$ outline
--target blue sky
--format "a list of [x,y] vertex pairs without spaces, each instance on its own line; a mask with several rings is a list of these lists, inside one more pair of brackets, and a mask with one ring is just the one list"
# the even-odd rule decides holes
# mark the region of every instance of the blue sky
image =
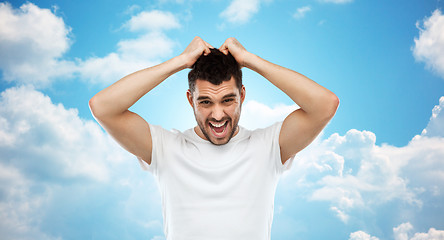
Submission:
[[[302,0],[298,1],[266,0],[226,1],[212,0],[102,1],[19,1],[0,2],[0,235],[7,239],[163,239],[160,199],[154,179],[139,168],[136,159],[121,149],[96,123],[89,112],[88,101],[94,94],[129,73],[164,61],[181,53],[194,36],[199,36],[217,48],[229,37],[235,37],[250,51],[270,61],[302,73],[336,93],[341,101],[337,114],[318,139],[298,155],[292,169],[283,176],[277,189],[272,239],[396,239],[444,239],[444,166],[444,51],[444,24],[443,3],[437,0],[375,1],[349,0]],[[187,70],[170,77],[131,108],[151,123],[183,130],[195,125],[194,117],[185,99]],[[283,119],[295,106],[289,98],[257,74],[243,68],[247,96],[240,123],[248,128],[262,127]]]

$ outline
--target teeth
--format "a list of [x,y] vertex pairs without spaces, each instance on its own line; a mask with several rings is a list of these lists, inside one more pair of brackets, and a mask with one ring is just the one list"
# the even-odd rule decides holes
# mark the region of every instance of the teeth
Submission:
[[215,123],[211,123],[211,125],[213,125],[215,127],[222,127],[226,122],[227,121],[220,123],[219,124]]

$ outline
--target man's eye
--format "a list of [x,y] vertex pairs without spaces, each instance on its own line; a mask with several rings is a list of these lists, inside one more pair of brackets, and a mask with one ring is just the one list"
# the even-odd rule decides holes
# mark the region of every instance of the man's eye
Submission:
[[207,101],[201,101],[200,104],[204,105],[208,105],[212,102],[205,100]]
[[235,100],[232,99],[226,99],[222,102],[227,103],[229,103]]

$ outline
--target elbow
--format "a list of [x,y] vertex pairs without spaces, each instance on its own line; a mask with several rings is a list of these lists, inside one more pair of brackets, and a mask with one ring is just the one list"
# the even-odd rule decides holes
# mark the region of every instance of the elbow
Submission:
[[100,118],[101,115],[100,110],[101,109],[99,101],[96,95],[91,98],[88,103],[89,105],[90,110],[92,114],[96,119]]
[[334,116],[339,106],[340,102],[339,98],[333,93],[332,92],[329,98],[330,105],[329,110],[330,119]]
[[326,121],[330,121],[334,116],[339,106],[340,102],[339,98],[334,94],[335,93],[330,92],[324,101],[324,109],[323,114],[324,112],[324,117],[323,117]]

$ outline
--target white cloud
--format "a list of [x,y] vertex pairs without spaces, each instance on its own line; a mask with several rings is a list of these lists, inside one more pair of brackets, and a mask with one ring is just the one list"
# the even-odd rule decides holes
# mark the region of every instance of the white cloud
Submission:
[[428,68],[435,72],[444,79],[444,38],[441,36],[444,31],[444,16],[439,9],[436,9],[429,18],[425,18],[422,23],[422,25],[419,21],[415,24],[419,30],[419,37],[414,39],[415,44],[412,48],[413,54],[416,60],[420,61],[425,63],[427,68]]
[[[307,193],[307,199],[311,201],[325,201],[330,203],[330,211],[346,224],[353,216],[353,211],[357,209],[370,211],[374,207],[394,202],[401,202],[412,206],[418,210],[422,207],[424,191],[432,197],[439,197],[444,191],[444,187],[436,183],[444,182],[444,168],[441,163],[444,158],[444,138],[438,137],[416,136],[407,146],[397,147],[388,145],[376,146],[376,135],[369,131],[360,131],[352,129],[343,136],[335,133],[326,139],[322,140],[322,136],[318,137],[310,146],[298,154],[291,171],[285,177],[285,184],[293,184],[293,187]],[[244,126],[249,126],[253,129],[267,126],[277,121],[281,121],[298,106],[281,105],[273,108],[255,101],[249,101],[244,104],[240,124]],[[439,121],[441,114],[439,110],[442,103],[440,99],[440,105],[435,107],[429,125],[434,124],[434,130],[442,127],[444,121]]]
[[[220,15],[226,21],[231,23],[240,24],[244,24],[248,22],[255,14],[259,12],[261,5],[265,3],[271,2],[273,0],[232,0],[229,5]],[[304,17],[307,12],[311,11],[311,7],[306,6],[298,9],[296,11],[293,15],[293,17],[298,19]],[[328,3],[342,4],[347,3],[353,2],[353,0],[319,0],[317,1]],[[223,24],[218,27],[223,28],[226,26]]]
[[444,186],[439,182],[444,182],[444,168],[442,165],[442,159],[444,159],[444,111],[441,111],[444,106],[444,97],[441,97],[438,105],[435,106],[432,111],[432,115],[428,124],[421,134],[414,137],[407,146],[401,147],[396,147],[385,145],[379,148],[379,152],[385,155],[400,167],[400,173],[408,178],[410,186],[425,191],[425,194],[436,197],[443,196],[444,192]]
[[[30,87],[23,87],[11,88],[1,93],[0,102],[0,153],[0,220],[0,235],[5,239],[59,239],[41,231],[39,226],[48,209],[58,186],[65,186],[61,189],[71,189],[78,181],[85,190],[90,183],[103,184],[111,180],[110,166],[118,165],[128,156],[108,137],[104,133],[96,123],[80,119],[76,109],[66,109],[60,104],[56,105],[46,96]],[[79,198],[80,191],[68,193],[75,199]]]
[[408,240],[409,238],[408,239],[409,232],[413,230],[413,226],[408,222],[406,223],[401,224],[397,227],[393,228],[394,238],[396,240]]
[[[27,180],[25,176],[15,167],[5,165],[2,160],[0,163],[0,193],[2,197],[0,203],[0,230],[3,239],[27,239],[27,236],[34,236],[34,238],[43,239],[52,239],[35,227],[35,222],[39,220],[33,217],[42,213],[39,210],[44,200],[44,196],[35,196],[32,192],[30,188],[32,181]],[[26,198],[26,202],[22,200]]]
[[111,53],[104,57],[92,57],[84,61],[80,61],[78,64],[81,78],[92,83],[97,84],[108,85],[115,82],[126,75],[131,73],[154,65],[160,63],[162,58],[168,56],[172,53],[173,46],[175,46],[175,42],[162,33],[158,32],[151,32],[134,39],[129,39],[123,40],[118,43],[118,51]]
[[137,61],[141,61],[146,58],[151,59],[158,59],[164,56],[168,55],[172,53],[172,47],[175,43],[164,34],[155,32],[150,32],[136,39],[131,39],[123,40],[118,43],[118,53],[122,58],[126,58],[125,60],[133,59]]
[[401,224],[397,227],[393,228],[394,238],[396,240],[444,240],[444,231],[442,230],[437,230],[434,228],[430,228],[428,232],[426,233],[416,233],[410,238],[408,237],[412,235],[411,232],[413,231],[413,227],[411,223],[407,222],[408,223],[403,223]]
[[165,35],[164,31],[181,27],[179,21],[172,13],[156,10],[141,12],[130,19],[122,26],[130,31],[140,33],[138,37],[131,39],[124,39],[118,42],[116,52],[112,52],[103,57],[94,56],[84,60],[68,61],[62,59],[64,53],[68,51],[72,42],[70,38],[71,28],[65,24],[62,18],[57,16],[48,9],[43,9],[31,3],[26,3],[18,9],[13,9],[9,3],[0,3],[0,68],[3,72],[3,78],[8,81],[14,81],[24,84],[30,84],[36,87],[46,87],[57,79],[68,79],[74,76],[78,76],[82,79],[97,84],[109,85],[129,73],[160,63],[163,58],[170,56],[176,43]]
[[376,139],[373,133],[366,131],[349,130],[344,137],[337,134],[331,135],[328,139],[321,141],[316,141],[305,150],[298,155],[299,161],[294,167],[298,169],[293,174],[299,178],[299,184],[306,184],[312,189],[309,199],[319,201],[329,201],[331,204],[331,210],[343,221],[347,223],[349,212],[354,209],[368,209],[372,204],[380,205],[397,199],[411,204],[418,205],[420,203],[415,194],[407,185],[408,181],[399,175],[399,169],[401,166],[393,164],[388,157],[383,154],[378,152],[378,148],[375,144]]
[[[80,233],[88,236],[97,235],[103,236],[112,227],[123,233],[119,238],[123,239],[126,231],[144,230],[143,238],[162,234],[161,223],[147,228],[143,225],[148,221],[161,220],[159,205],[160,201],[154,181],[148,181],[136,173],[146,175],[139,167],[136,159],[121,148],[93,121],[79,118],[77,109],[66,109],[63,105],[52,103],[50,98],[30,87],[9,88],[1,93],[0,104],[0,232],[2,239],[64,239],[76,236]],[[71,226],[71,222],[81,222]],[[139,206],[146,206],[142,211]],[[148,207],[146,201],[150,202]]]
[[[393,232],[394,240],[444,240],[444,231],[440,230],[436,230],[435,228],[430,228],[427,233],[414,233],[413,237],[408,237],[411,236],[414,229],[413,225],[409,222],[400,224],[399,226],[393,228]],[[351,233],[349,240],[379,240],[379,238],[371,236],[365,232],[361,231],[356,231],[358,232]]]
[[298,8],[294,14],[293,13],[293,17],[297,19],[304,18],[306,14],[307,13],[311,11],[311,7],[309,6],[306,6]]
[[331,212],[332,210],[336,215],[342,222],[347,223],[350,217],[348,214],[347,214],[342,210],[337,207],[334,206],[330,208]]
[[[115,150],[116,143],[107,137],[96,123],[80,119],[76,109],[65,109],[62,104],[54,105],[48,97],[30,87],[10,88],[1,93],[0,108],[0,118],[3,123],[0,127],[0,139],[6,139],[0,142],[0,149],[2,153],[2,161],[18,168],[29,178],[45,179],[49,181],[62,181],[85,178],[100,181],[105,181],[109,180],[108,164],[115,162],[122,158],[122,154]],[[114,154],[108,156],[104,151]],[[90,159],[97,159],[95,162]]]
[[273,108],[259,102],[252,100],[251,101],[245,102],[242,107],[242,111],[241,118],[239,122],[240,126],[246,126],[250,129],[263,128],[268,126],[274,123],[279,121],[283,121],[287,115],[298,108],[300,108],[296,105],[278,105]]
[[322,201],[330,203],[330,211],[346,224],[352,218],[355,210],[366,211],[370,212],[376,207],[395,202],[410,205],[415,209],[421,209],[425,200],[430,201],[442,198],[444,191],[444,186],[438,183],[444,182],[444,167],[441,162],[444,157],[444,138],[441,130],[444,125],[444,121],[440,120],[442,116],[443,97],[441,98],[439,104],[435,107],[427,129],[427,134],[415,136],[407,146],[397,147],[386,144],[380,146],[376,145],[376,137],[374,133],[367,131],[350,130],[343,136],[336,133],[324,140],[319,137],[310,145],[296,156],[297,160],[293,164],[292,170],[288,173],[284,184],[292,184],[295,191],[306,193],[306,198],[311,201]]
[[429,137],[433,137],[437,136],[444,137],[444,124],[442,124],[444,121],[444,96],[439,99],[439,104],[434,107],[432,111],[432,115],[429,122],[427,126],[423,131],[421,135]]
[[349,240],[379,240],[379,238],[372,236],[362,231],[358,231],[350,234]]
[[136,12],[139,12],[141,8],[139,5],[135,4],[132,5],[128,7],[127,8],[124,12],[124,13],[128,15],[132,15]]
[[170,29],[179,28],[180,26],[178,19],[170,12],[165,12],[157,10],[153,10],[148,12],[142,12],[137,15],[132,17],[125,25],[129,28],[129,30],[134,32],[139,31],[157,31]]
[[444,231],[442,230],[437,230],[434,228],[430,228],[428,232],[426,233],[415,233],[415,235],[409,240],[444,240]]
[[261,3],[271,1],[269,0],[232,0],[230,4],[219,16],[223,18],[227,21],[231,23],[243,24],[249,21],[252,17],[255,14],[259,11]]
[[410,187],[426,193],[423,194],[431,195],[437,197],[441,196],[444,192],[444,186],[438,182],[444,182],[444,168],[442,165],[442,159],[444,159],[444,138],[440,137],[426,137],[416,136],[408,145],[400,148],[386,145],[379,148],[378,152],[385,155],[392,163],[392,165],[397,165],[398,174],[404,176],[404,178],[408,179]]
[[45,86],[51,81],[59,77],[66,77],[72,75],[75,66],[72,62],[66,61],[61,59],[62,55],[69,49],[71,42],[69,37],[71,30],[64,22],[63,19],[57,16],[48,9],[42,9],[31,3],[25,3],[18,9],[13,9],[9,3],[0,3],[0,68],[3,72],[3,78],[8,81],[16,81],[20,83],[33,84],[37,86]]
[[104,57],[92,57],[86,60],[78,62],[78,70],[82,79],[97,84],[108,85],[114,82],[128,74],[144,68],[152,66],[161,62],[163,58],[170,56],[176,43],[166,35],[163,31],[180,27],[179,20],[171,13],[154,10],[147,12],[142,12],[132,18],[123,25],[132,31],[141,32],[141,35],[133,39],[126,39],[119,41],[117,45],[118,49]]

